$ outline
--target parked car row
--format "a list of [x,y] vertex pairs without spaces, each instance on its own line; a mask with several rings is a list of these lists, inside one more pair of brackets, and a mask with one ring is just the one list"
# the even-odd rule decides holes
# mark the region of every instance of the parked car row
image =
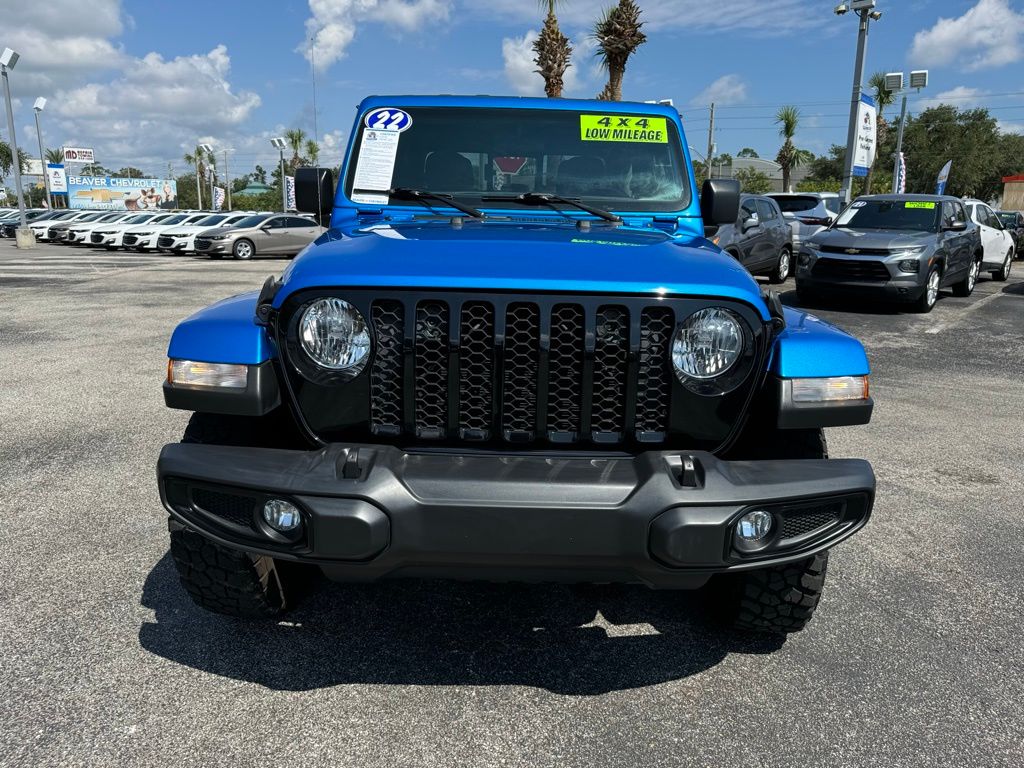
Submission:
[[[248,211],[215,213],[199,211],[110,211],[33,209],[26,214],[27,223],[38,241],[106,249],[205,255],[217,259],[225,257],[248,259],[261,255],[294,255],[326,231],[307,215]],[[20,226],[20,215],[15,209],[13,213],[0,211],[0,236],[13,237],[15,228]]]

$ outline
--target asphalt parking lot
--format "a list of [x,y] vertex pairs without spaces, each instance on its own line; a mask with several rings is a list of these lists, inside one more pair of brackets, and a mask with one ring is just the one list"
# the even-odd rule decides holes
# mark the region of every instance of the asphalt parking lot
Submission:
[[[1018,766],[1024,763],[1024,528],[1018,515],[1024,493],[1024,263],[1007,284],[983,279],[970,299],[944,295],[931,315],[903,314],[884,307],[827,306],[815,311],[863,339],[874,367],[875,418],[872,425],[829,431],[831,454],[872,460],[879,478],[879,498],[869,527],[833,552],[825,598],[811,626],[781,645],[727,635],[704,621],[691,596],[626,588],[397,582],[364,587],[330,586],[280,624],[251,626],[195,609],[180,587],[167,551],[166,517],[159,503],[154,468],[160,445],[180,438],[188,414],[164,409],[160,388],[168,336],[178,319],[223,296],[256,288],[285,261],[223,262],[50,247],[22,253],[0,240],[0,406],[4,427],[0,450],[2,573],[0,593],[0,765],[719,766]],[[796,302],[790,282],[783,299]]]

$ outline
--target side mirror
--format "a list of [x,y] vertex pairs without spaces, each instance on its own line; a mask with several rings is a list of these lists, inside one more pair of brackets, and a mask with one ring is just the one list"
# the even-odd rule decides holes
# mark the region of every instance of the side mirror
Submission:
[[947,224],[943,226],[943,231],[953,231],[951,232],[965,231],[967,228],[967,222],[963,221],[954,221],[953,223]]
[[700,199],[701,213],[705,226],[716,226],[735,223],[739,214],[740,198],[740,183],[734,179],[708,179],[703,183]]
[[259,230],[265,234],[270,234],[272,229],[268,226],[261,226]]
[[759,226],[760,222],[759,216],[755,213],[744,219],[742,228],[744,232],[748,231]]
[[295,170],[295,187],[296,207],[299,212],[315,214],[318,223],[323,227],[325,219],[329,218],[334,204],[334,186],[332,170],[328,168],[300,167]]

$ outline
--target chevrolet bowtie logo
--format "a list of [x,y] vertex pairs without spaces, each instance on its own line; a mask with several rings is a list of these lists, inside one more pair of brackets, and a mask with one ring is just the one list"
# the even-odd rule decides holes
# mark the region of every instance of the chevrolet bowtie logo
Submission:
[[848,254],[859,254],[861,250],[854,248],[847,248],[849,249],[845,249],[845,253]]

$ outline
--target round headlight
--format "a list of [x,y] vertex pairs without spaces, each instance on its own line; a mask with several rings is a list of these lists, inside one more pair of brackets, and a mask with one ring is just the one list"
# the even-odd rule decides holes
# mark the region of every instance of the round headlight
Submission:
[[700,310],[691,315],[681,324],[674,337],[672,348],[672,361],[677,372],[692,379],[703,380],[712,379],[728,372],[744,353],[745,339],[742,321],[729,309],[714,307]]
[[299,336],[302,348],[312,361],[326,369],[340,371],[352,368],[363,362],[369,352],[371,344],[369,330],[363,317],[355,307],[340,298],[325,298],[313,302],[303,313],[299,327]]

